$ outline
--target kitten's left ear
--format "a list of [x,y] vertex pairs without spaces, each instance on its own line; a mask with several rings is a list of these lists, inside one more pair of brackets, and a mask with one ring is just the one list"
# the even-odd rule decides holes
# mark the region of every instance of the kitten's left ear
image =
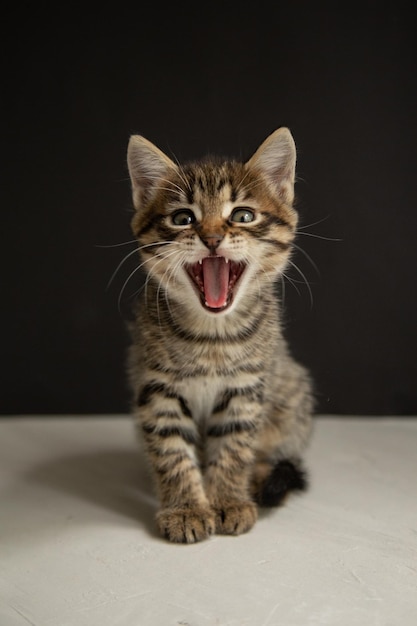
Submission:
[[294,189],[296,154],[296,147],[292,136],[288,128],[282,127],[275,131],[265,140],[247,163],[246,167],[259,171],[267,181],[272,191],[276,195],[284,202],[291,205],[294,198]]
[[176,164],[152,143],[142,136],[138,135],[132,135],[128,145],[127,161],[132,187],[134,205],[137,210],[141,208],[151,199],[161,184],[169,175],[173,171],[177,170]]

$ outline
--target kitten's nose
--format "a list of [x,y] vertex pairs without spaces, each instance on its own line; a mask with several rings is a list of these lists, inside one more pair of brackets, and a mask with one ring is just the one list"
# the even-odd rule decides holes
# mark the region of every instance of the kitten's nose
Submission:
[[207,246],[212,253],[213,253],[220,244],[223,238],[223,235],[215,234],[211,234],[202,238],[203,243]]

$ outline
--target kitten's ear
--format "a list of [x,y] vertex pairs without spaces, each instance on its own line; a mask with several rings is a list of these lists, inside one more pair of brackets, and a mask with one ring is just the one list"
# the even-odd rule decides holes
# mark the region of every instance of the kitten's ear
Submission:
[[152,143],[143,137],[138,135],[134,135],[129,139],[127,159],[128,168],[132,185],[133,200],[135,208],[139,209],[152,198],[158,187],[173,171],[177,170],[177,165]]
[[256,170],[263,175],[274,194],[278,196],[282,201],[288,204],[292,204],[294,197],[294,189],[296,154],[296,147],[292,136],[288,128],[282,127],[271,134],[261,145],[251,158],[246,164],[248,168]]

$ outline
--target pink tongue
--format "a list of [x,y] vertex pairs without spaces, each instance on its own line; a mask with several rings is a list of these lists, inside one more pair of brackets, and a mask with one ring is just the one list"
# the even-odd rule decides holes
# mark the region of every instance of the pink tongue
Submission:
[[216,256],[204,258],[202,262],[204,287],[206,303],[210,308],[220,308],[226,305],[228,293],[229,278],[230,264],[226,262],[224,257]]

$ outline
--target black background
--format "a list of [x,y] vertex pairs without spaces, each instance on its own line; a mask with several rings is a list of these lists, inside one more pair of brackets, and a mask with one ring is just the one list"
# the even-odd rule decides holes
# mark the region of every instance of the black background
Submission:
[[268,134],[283,124],[291,128],[298,148],[297,204],[301,217],[297,252],[285,295],[285,327],[295,355],[311,369],[316,382],[319,410],[324,413],[357,414],[413,414],[417,413],[416,320],[416,103],[416,34],[412,3],[362,3],[357,5],[275,2],[268,7],[235,4],[125,8],[113,5],[85,15],[61,5],[37,5],[30,13],[20,5],[4,20],[2,88],[3,113],[2,172],[2,362],[0,412],[5,413],[107,413],[127,411],[129,397],[125,382],[124,361],[128,340],[123,321],[138,283],[132,278],[117,304],[122,286],[136,264],[127,259],[106,291],[107,281],[132,246],[105,247],[130,240],[131,200],[125,160],[128,137],[140,132],[170,155],[184,161],[211,152],[247,159]]

